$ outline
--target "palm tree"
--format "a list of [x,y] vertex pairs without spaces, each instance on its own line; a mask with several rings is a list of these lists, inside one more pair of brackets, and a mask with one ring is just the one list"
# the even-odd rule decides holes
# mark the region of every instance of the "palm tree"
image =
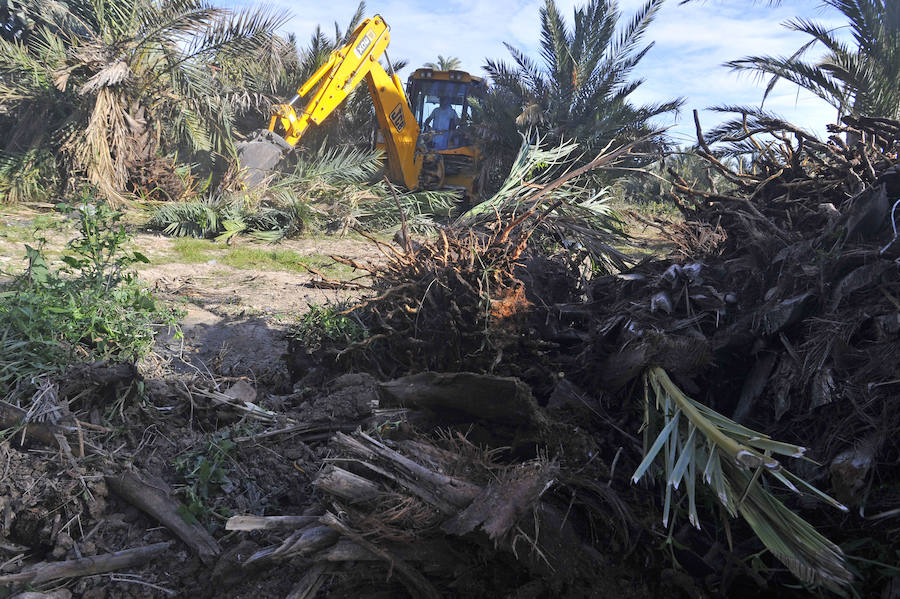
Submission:
[[[791,56],[751,56],[725,63],[734,70],[755,72],[760,76],[772,76],[763,98],[765,98],[779,79],[785,79],[814,93],[837,108],[843,114],[864,115],[889,118],[900,118],[900,4],[895,0],[824,0],[827,4],[839,10],[847,19],[854,40],[853,44],[843,43],[834,32],[815,22],[804,19],[794,19],[785,25],[790,29],[808,34],[812,39]],[[828,52],[821,60],[812,63],[802,57],[812,48],[821,43]]]
[[631,140],[646,136],[653,129],[650,122],[654,117],[677,110],[684,100],[678,99],[647,105],[634,105],[629,98],[644,80],[632,78],[633,70],[654,44],[642,44],[642,38],[664,0],[649,0],[626,22],[620,26],[621,15],[616,0],[592,0],[574,11],[574,26],[570,27],[560,14],[554,0],[547,0],[540,12],[541,26],[541,60],[537,63],[524,52],[506,44],[515,64],[489,60],[485,67],[493,84],[491,91],[482,103],[479,127],[488,159],[506,164],[521,144],[518,132],[531,129],[552,143],[575,139],[588,156],[614,139]]
[[41,0],[24,0],[21,6],[27,16],[46,24],[30,33],[25,41],[0,39],[0,104],[6,119],[4,140],[7,151],[21,151],[44,146],[65,156],[66,174],[88,180],[110,201],[122,201],[132,175],[160,155],[178,152],[190,156],[198,152],[231,153],[234,112],[247,98],[246,79],[258,73],[259,66],[246,57],[258,58],[261,51],[273,48],[274,31],[284,20],[284,16],[260,10],[229,11],[213,7],[204,0],[67,0],[52,3],[59,9],[48,14]]
[[441,71],[458,70],[461,68],[462,64],[459,58],[455,57],[445,57],[441,55],[438,55],[438,63],[430,62],[426,62],[423,66],[431,69]]

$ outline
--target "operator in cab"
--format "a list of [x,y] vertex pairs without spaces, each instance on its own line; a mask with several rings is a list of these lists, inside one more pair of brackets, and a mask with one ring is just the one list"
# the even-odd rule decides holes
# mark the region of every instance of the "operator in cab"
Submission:
[[452,108],[449,97],[442,96],[438,107],[433,110],[431,114],[424,123],[425,127],[431,126],[435,133],[432,139],[433,146],[435,150],[448,149],[450,132],[457,127],[458,116],[454,108]]

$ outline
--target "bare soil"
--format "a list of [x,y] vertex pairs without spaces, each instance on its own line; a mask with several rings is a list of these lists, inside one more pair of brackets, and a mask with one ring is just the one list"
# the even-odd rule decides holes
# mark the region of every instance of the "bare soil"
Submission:
[[[253,433],[261,427],[251,420],[235,429],[241,415],[218,409],[194,393],[199,388],[221,391],[237,380],[247,381],[256,393],[255,405],[308,420],[340,410],[354,412],[355,406],[325,405],[293,394],[283,355],[288,347],[284,332],[312,305],[351,301],[358,293],[315,286],[316,275],[252,265],[238,269],[216,260],[230,250],[213,250],[211,260],[199,263],[180,261],[171,238],[140,231],[131,246],[152,260],[138,274],[164,300],[177,305],[184,313],[179,330],[160,333],[154,354],[141,365],[143,392],[124,382],[93,391],[69,406],[90,427],[78,432],[83,446],[73,448],[76,464],[57,449],[19,438],[0,443],[0,577],[41,561],[52,562],[89,557],[173,539],[171,534],[157,522],[110,492],[103,478],[127,468],[186,504],[185,488],[191,486],[185,473],[202,459],[211,459],[216,451],[209,446],[223,430],[243,432],[244,440],[234,442],[220,468],[229,482],[211,485],[202,503],[213,512],[200,519],[218,538],[223,550],[215,564],[205,564],[178,542],[163,558],[136,568],[40,585],[39,591],[58,593],[39,597],[95,599],[169,597],[285,597],[297,577],[283,575],[282,566],[265,569],[237,567],[260,546],[253,540],[223,531],[224,517],[237,513],[302,514],[312,495],[309,483],[325,451],[285,435],[255,443]],[[42,246],[52,262],[75,235],[74,223],[41,207],[19,207],[0,213],[0,276],[8,277],[24,268],[24,245]],[[359,260],[379,258],[371,242],[329,236],[286,241],[274,247],[307,255],[340,255]],[[0,584],[0,598],[5,599],[27,589]],[[237,245],[271,250],[272,246],[237,239]]]
[[[335,432],[365,426],[406,435],[405,426],[372,409],[377,402],[373,378],[366,375],[346,375],[313,388],[293,384],[284,356],[288,347],[286,331],[311,305],[354,301],[360,292],[322,288],[313,274],[265,267],[235,268],[219,261],[230,249],[214,249],[206,261],[180,261],[173,238],[138,232],[132,246],[152,260],[138,274],[162,298],[185,311],[179,329],[160,333],[153,355],[139,365],[137,378],[107,381],[74,369],[57,392],[81,428],[66,433],[72,444],[69,452],[21,436],[0,443],[0,576],[17,574],[34,565],[87,558],[162,542],[173,542],[170,549],[154,560],[125,569],[48,582],[33,587],[43,599],[91,599],[185,597],[202,599],[287,597],[313,564],[302,556],[260,566],[244,564],[249,556],[285,537],[265,531],[228,532],[224,523],[231,515],[304,516],[323,499],[312,483],[321,467],[334,455],[327,442]],[[129,472],[186,507],[222,548],[212,562],[192,551],[157,520],[113,492],[106,480]],[[396,574],[385,579],[384,563],[351,562],[334,566],[323,589],[340,588],[349,597],[408,597]],[[465,597],[551,597],[521,576],[513,553],[492,565],[495,588],[481,588],[482,580],[462,569],[453,585]],[[0,218],[0,270],[13,271],[22,267],[23,242],[34,244],[29,229],[41,212],[21,209]],[[286,241],[277,247],[303,256],[336,254],[358,260],[380,260],[376,247],[368,241],[327,237]],[[650,596],[639,574],[620,566],[610,557],[604,585],[584,594],[554,596],[628,597]],[[74,232],[71,222],[59,221],[44,231],[49,258],[57,257]],[[487,561],[495,549],[473,543],[472,554],[458,563]],[[245,406],[279,415],[277,422],[263,422],[246,416]],[[236,383],[246,391],[225,407],[209,398],[228,394]],[[0,599],[10,599],[31,587],[0,584]],[[525,298],[515,296],[497,310],[512,309]],[[244,247],[272,247],[238,239]],[[492,428],[482,436],[496,435],[499,429]]]

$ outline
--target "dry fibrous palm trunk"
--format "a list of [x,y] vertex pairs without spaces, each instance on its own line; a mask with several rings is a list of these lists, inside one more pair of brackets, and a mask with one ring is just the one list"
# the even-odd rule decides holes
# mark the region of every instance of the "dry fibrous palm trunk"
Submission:
[[[537,581],[554,579],[557,585],[574,584],[579,577],[591,578],[589,563],[599,555],[581,541],[566,514],[540,499],[560,475],[557,463],[540,458],[512,465],[500,465],[489,451],[474,447],[463,436],[383,442],[359,431],[351,435],[337,434],[330,443],[334,455],[313,483],[325,496],[319,517],[291,533],[281,544],[262,549],[248,559],[247,564],[285,560],[301,556],[326,569],[341,562],[379,562],[395,575],[412,596],[442,596],[438,590],[453,582],[460,568],[471,568],[474,577],[470,584],[479,585],[478,576],[484,576],[486,585],[492,569],[512,566]],[[234,517],[227,528],[249,530],[246,517]],[[302,583],[313,585],[317,581],[310,579]]]
[[[529,244],[560,207],[584,195],[584,189],[569,189],[568,184],[591,170],[611,165],[630,153],[636,144],[629,144],[601,154],[586,165],[540,184],[520,184],[525,191],[514,200],[497,203],[495,212],[474,217],[478,226],[462,223],[439,230],[437,236],[422,243],[412,243],[404,225],[400,235],[401,247],[380,242],[367,234],[386,260],[373,265],[335,256],[334,260],[367,273],[373,281],[371,296],[350,310],[365,320],[370,336],[342,350],[339,357],[364,363],[386,377],[423,370],[457,370],[494,371],[501,363],[511,369],[530,360],[517,360],[517,356],[540,356],[543,352],[540,338],[522,334],[523,323],[530,318],[537,290],[526,285],[523,266],[529,259]],[[540,369],[540,362],[529,365]],[[525,374],[514,370],[510,374]]]

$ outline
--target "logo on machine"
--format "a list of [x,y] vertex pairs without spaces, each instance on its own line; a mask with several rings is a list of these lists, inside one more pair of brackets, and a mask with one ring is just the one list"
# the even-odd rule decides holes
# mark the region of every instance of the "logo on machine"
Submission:
[[405,120],[402,109],[402,106],[399,102],[396,107],[392,111],[389,116],[390,119],[393,124],[398,132],[403,130],[405,126]]
[[359,42],[354,49],[356,55],[361,58],[366,51],[371,45],[375,38],[374,32],[370,31]]

